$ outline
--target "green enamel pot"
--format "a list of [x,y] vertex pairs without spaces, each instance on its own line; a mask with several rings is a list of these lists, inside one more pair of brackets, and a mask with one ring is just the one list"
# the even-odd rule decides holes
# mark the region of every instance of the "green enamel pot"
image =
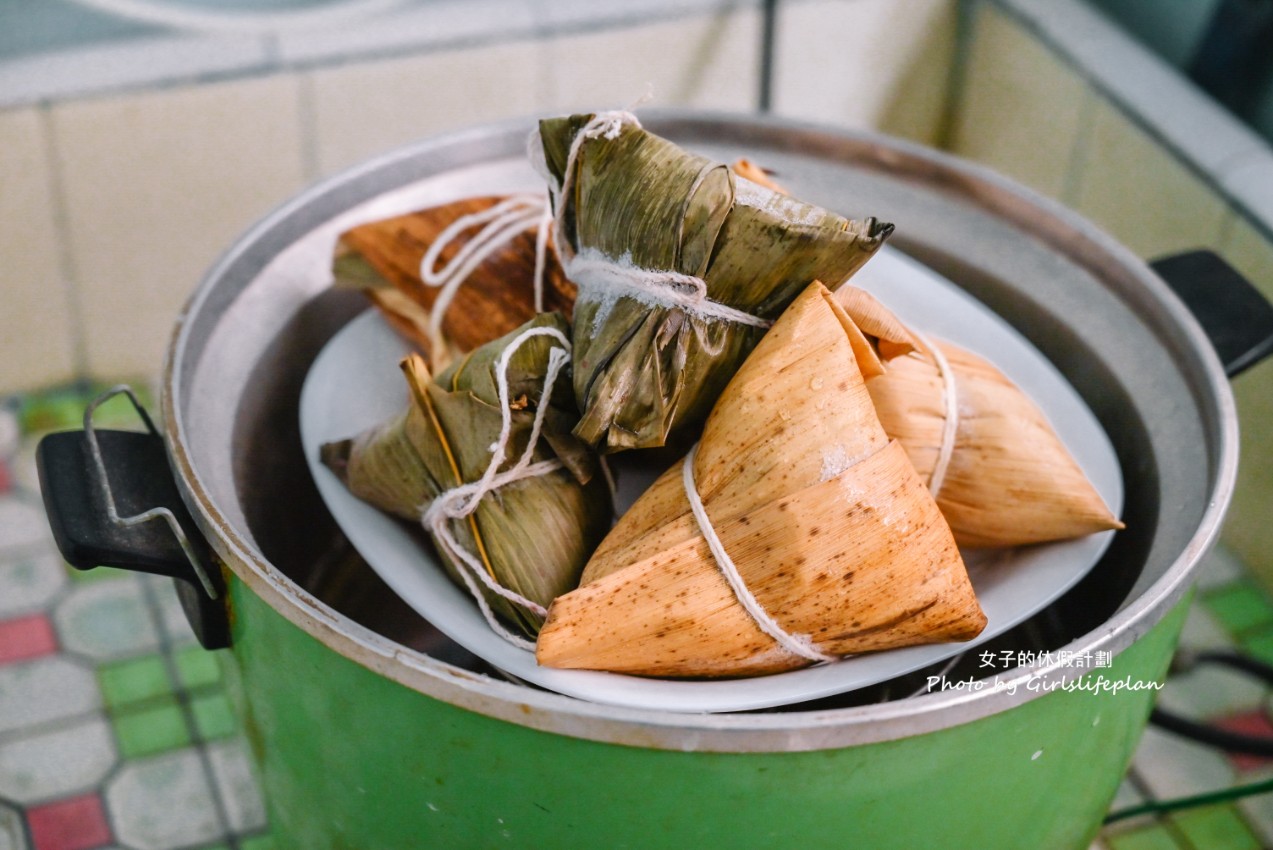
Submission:
[[[170,563],[140,567],[174,575],[200,636],[221,656],[259,770],[277,844],[290,848],[845,848],[1087,848],[1131,758],[1176,644],[1196,568],[1215,536],[1232,489],[1236,464],[1236,421],[1223,363],[1193,314],[1152,269],[1082,218],[982,168],[897,140],[757,118],[668,112],[641,116],[650,129],[723,162],[745,155],[773,169],[796,196],[852,216],[875,215],[898,226],[893,244],[955,282],[1012,324],[1070,380],[1109,434],[1122,467],[1126,524],[1096,568],[1061,599],[944,672],[963,686],[919,694],[932,669],[817,702],[729,714],[690,714],[599,705],[506,680],[417,617],[353,554],[318,496],[300,449],[296,404],[307,369],[325,342],[366,306],[359,295],[331,291],[328,267],[334,236],[355,222],[428,204],[431,197],[498,190],[499,173],[523,157],[530,120],[433,138],[363,165],[311,188],[248,231],[212,268],[180,318],[170,349],[163,392],[163,428],[145,449],[171,466],[169,487],[181,529],[205,575],[193,577],[183,551],[166,542]],[[105,433],[100,447],[111,475],[130,476]],[[74,562],[111,562],[101,550],[67,555]],[[1102,667],[1076,668],[1073,658],[1102,658]]]

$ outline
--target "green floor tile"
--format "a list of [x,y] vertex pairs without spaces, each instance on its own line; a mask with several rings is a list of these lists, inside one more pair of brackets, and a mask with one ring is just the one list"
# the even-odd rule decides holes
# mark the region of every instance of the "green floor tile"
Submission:
[[1257,588],[1244,582],[1239,582],[1216,590],[1203,596],[1204,604],[1231,633],[1235,635],[1273,624],[1273,607],[1263,592]]
[[1181,846],[1165,828],[1159,825],[1154,825],[1149,827],[1134,830],[1105,838],[1105,842],[1111,850],[1184,850]]
[[[95,383],[64,386],[24,397],[18,412],[20,423],[24,433],[28,434],[82,427],[84,414],[89,403],[114,385]],[[94,423],[101,427],[117,427],[136,428],[142,424],[127,397],[122,395],[103,403],[95,414]],[[142,405],[154,415],[156,406],[145,381],[128,381]]]
[[29,395],[24,399],[19,410],[19,420],[24,433],[28,434],[82,427],[83,417],[87,399],[84,394],[75,390],[63,389],[45,393]]
[[1197,850],[1260,850],[1262,844],[1252,833],[1241,815],[1230,805],[1217,805],[1177,814],[1172,819],[1177,827]]
[[220,681],[220,667],[215,655],[199,646],[193,646],[176,653],[174,657],[178,671],[180,682],[184,687],[191,690],[215,684]]
[[252,837],[241,842],[240,847],[244,850],[275,850],[275,845],[271,834],[265,834]]
[[115,709],[170,694],[174,688],[167,674],[163,658],[156,654],[136,659],[106,665],[98,669],[98,676],[106,706]]
[[112,719],[122,755],[126,758],[135,758],[185,746],[191,743],[190,734],[184,717],[174,697],[115,715]]
[[88,570],[81,570],[67,564],[65,569],[72,580],[83,583],[107,580],[115,580],[136,575],[129,571],[111,567],[98,567]]
[[1243,640],[1242,645],[1247,652],[1266,663],[1273,664],[1273,630],[1267,630],[1248,636]]
[[213,693],[198,696],[191,699],[190,704],[197,732],[201,740],[207,741],[228,736],[237,730],[237,723],[228,699],[223,693]]

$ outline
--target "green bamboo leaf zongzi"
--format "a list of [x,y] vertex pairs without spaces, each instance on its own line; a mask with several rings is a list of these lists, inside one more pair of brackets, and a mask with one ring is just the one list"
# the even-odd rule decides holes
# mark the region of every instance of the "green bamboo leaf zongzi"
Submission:
[[873,218],[850,220],[734,175],[727,166],[693,154],[643,129],[631,114],[619,112],[541,120],[537,137],[555,205],[557,253],[568,278],[580,288],[573,317],[574,389],[583,415],[574,433],[588,443],[608,451],[659,446],[700,424],[723,388],[772,321],[815,279],[834,290],[875,252],[894,228]]
[[553,598],[575,587],[584,564],[609,526],[612,513],[609,492],[594,452],[570,433],[578,418],[569,378],[568,323],[559,313],[546,313],[474,351],[431,380],[422,358],[413,355],[402,362],[412,394],[406,411],[352,438],[323,446],[323,460],[357,496],[392,514],[425,524],[451,577],[474,593],[488,614],[494,611],[525,634],[534,637]]

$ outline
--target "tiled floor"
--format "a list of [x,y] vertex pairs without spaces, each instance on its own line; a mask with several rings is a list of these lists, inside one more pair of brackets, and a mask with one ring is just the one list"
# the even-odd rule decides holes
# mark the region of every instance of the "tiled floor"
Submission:
[[[0,399],[0,850],[265,850],[274,846],[243,741],[222,685],[222,653],[206,653],[194,642],[169,581],[105,568],[81,574],[65,565],[52,544],[40,501],[33,460],[37,435],[52,429],[79,426],[85,404],[97,387]],[[1094,847],[1104,850],[1244,850],[1273,846],[1273,793],[1158,817],[1147,815],[1110,825]],[[1111,809],[1254,782],[1273,776],[1273,760],[1228,756],[1150,728]],[[1186,625],[1182,645],[1197,649],[1237,646],[1273,663],[1273,599],[1223,551],[1212,556],[1201,573],[1198,599]],[[1221,669],[1202,668],[1170,679],[1159,700],[1164,707],[1240,731],[1273,734],[1269,689]],[[99,423],[132,418],[123,404],[104,406]]]
[[[268,850],[273,844],[245,745],[221,682],[220,654],[206,652],[194,641],[169,580],[109,569],[80,572],[65,565],[53,545],[38,494],[33,454],[36,435],[51,429],[78,426],[91,389],[0,400],[0,850],[176,850]],[[127,416],[112,401],[102,420]]]

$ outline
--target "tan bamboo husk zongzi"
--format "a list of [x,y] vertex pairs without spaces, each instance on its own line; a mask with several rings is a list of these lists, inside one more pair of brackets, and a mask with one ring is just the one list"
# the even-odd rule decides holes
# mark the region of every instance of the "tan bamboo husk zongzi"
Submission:
[[940,349],[951,372],[957,399],[958,422],[948,463],[936,492],[936,500],[960,545],[1000,547],[1066,539],[1123,527],[1059,439],[1042,411],[992,363],[946,341],[921,341],[869,293],[854,287],[843,287],[835,296],[876,344],[887,365],[883,374],[866,382],[885,432],[902,444],[922,480],[932,482],[938,463],[946,421],[945,380],[932,348]]
[[[402,363],[412,396],[406,411],[350,439],[323,446],[323,461],[338,474],[355,496],[406,520],[420,522],[430,504],[443,492],[477,481],[489,465],[501,428],[496,372],[498,356],[525,328],[551,328],[563,334],[569,328],[562,315],[545,313],[506,336],[482,346],[432,380],[421,357],[412,355]],[[447,523],[454,541],[479,559],[486,573],[502,586],[542,607],[577,585],[584,564],[608,528],[612,514],[609,493],[592,451],[569,433],[578,418],[566,374],[555,385],[532,461],[559,460],[562,468],[508,484],[482,498],[473,514]],[[541,398],[548,355],[557,342],[541,335],[528,340],[512,355],[507,374],[513,421],[505,467],[524,452],[530,437],[537,399]],[[484,592],[488,603],[510,623],[533,636],[542,618],[492,593]],[[454,561],[441,545],[438,553],[453,578],[460,578]]]
[[[821,284],[813,284],[790,306],[732,379],[708,419],[693,463],[697,488],[717,534],[752,594],[787,633],[809,636],[820,651],[836,656],[922,643],[969,639],[986,624],[958,551],[943,518],[897,443],[889,441],[875,416],[862,376],[880,369],[872,349]],[[580,588],[555,600],[537,643],[537,659],[547,666],[596,669],[655,676],[741,676],[775,672],[807,665],[810,661],[781,647],[742,607],[717,565],[693,516],[682,483],[682,461],[669,470],[627,511],[588,562]]]
[[[870,258],[892,231],[892,225],[870,218],[851,220],[735,176],[727,165],[693,154],[641,128],[632,115],[615,113],[558,118],[539,122],[544,167],[559,198],[557,211],[563,227],[557,247],[567,274],[581,287],[573,319],[576,358],[575,388],[584,412],[576,433],[586,441],[607,451],[664,446],[675,434],[695,431],[736,369],[764,333],[764,324],[775,319],[812,279],[821,279],[834,289]],[[657,285],[634,293],[605,286],[577,271],[576,256],[633,269],[696,278],[704,284],[708,301],[748,315],[757,325],[713,317],[660,300]],[[593,126],[596,121],[614,122],[603,129]]]
[[[432,344],[427,329],[428,317],[440,291],[423,283],[420,273],[421,262],[428,248],[447,227],[462,217],[489,210],[505,198],[485,197],[464,199],[398,216],[365,223],[342,233],[335,246],[332,268],[336,286],[363,290],[380,309],[392,326],[428,356]],[[477,266],[455,295],[443,320],[442,332],[458,352],[468,352],[519,327],[535,315],[534,280],[536,261],[536,230],[532,227],[515,237]],[[563,275],[552,250],[547,251],[544,284],[544,312],[560,312],[570,318],[576,289]],[[477,232],[476,228],[462,233],[439,255],[439,266],[449,263]],[[445,356],[430,359],[438,369],[447,362]]]

